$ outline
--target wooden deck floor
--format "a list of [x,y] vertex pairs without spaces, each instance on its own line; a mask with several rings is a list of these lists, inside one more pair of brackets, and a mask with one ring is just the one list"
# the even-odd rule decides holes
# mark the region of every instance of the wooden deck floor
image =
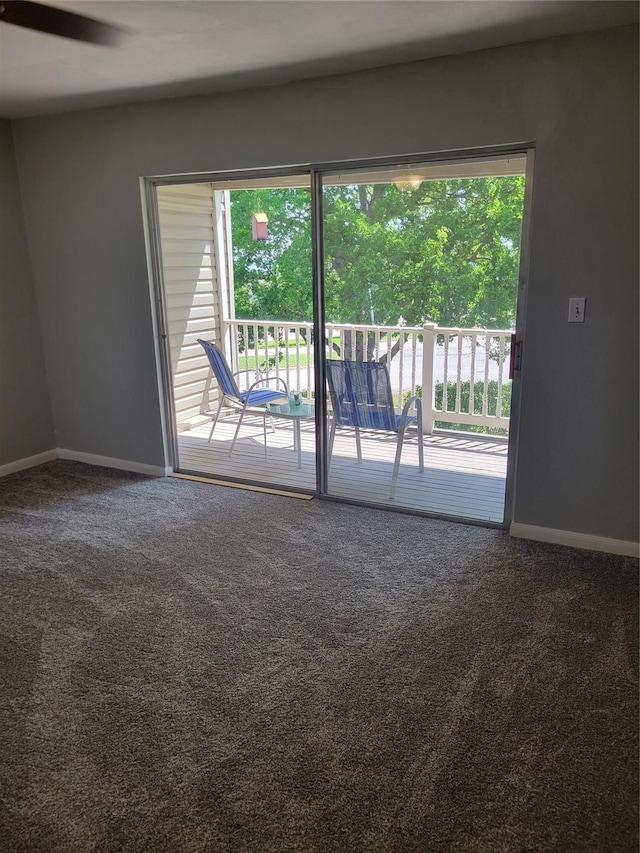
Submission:
[[[425,471],[418,472],[416,436],[410,434],[405,440],[395,502],[388,499],[396,444],[394,435],[363,435],[363,463],[357,463],[353,433],[337,433],[330,470],[329,493],[337,496],[492,522],[503,521],[507,456],[507,445],[504,440],[459,434],[437,434],[425,436],[424,449]],[[223,420],[217,425],[212,443],[208,443],[209,423],[178,435],[179,470],[204,476],[237,478],[292,489],[315,490],[315,430],[312,422],[302,422],[302,468],[297,468],[297,455],[293,448],[293,428],[289,421],[278,421],[275,433],[267,432],[267,457],[265,461],[262,418],[246,418],[232,456],[229,451],[237,420]]]

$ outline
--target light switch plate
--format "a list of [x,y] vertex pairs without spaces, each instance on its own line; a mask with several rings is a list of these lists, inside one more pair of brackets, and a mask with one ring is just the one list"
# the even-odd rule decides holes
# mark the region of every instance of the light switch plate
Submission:
[[569,301],[569,305],[568,322],[576,322],[580,323],[584,322],[585,316],[585,307],[586,299],[583,297],[572,297]]

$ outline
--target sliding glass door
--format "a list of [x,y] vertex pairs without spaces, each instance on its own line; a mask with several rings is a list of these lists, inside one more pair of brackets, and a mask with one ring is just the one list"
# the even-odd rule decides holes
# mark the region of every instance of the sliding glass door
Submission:
[[174,467],[182,473],[288,489],[316,491],[315,454],[312,252],[309,174],[247,181],[205,181],[158,186],[157,196],[169,389],[173,430]]
[[433,165],[422,163],[322,175],[325,344],[329,422],[328,494],[343,498],[500,523],[504,514],[511,387],[509,372],[511,340],[515,327],[523,208],[525,156]]
[[510,366],[516,319],[526,156],[518,154],[491,158],[319,170],[273,176],[229,176],[178,183],[161,183],[156,187],[162,328],[175,469],[184,473],[418,511],[500,523],[504,516],[511,392]]

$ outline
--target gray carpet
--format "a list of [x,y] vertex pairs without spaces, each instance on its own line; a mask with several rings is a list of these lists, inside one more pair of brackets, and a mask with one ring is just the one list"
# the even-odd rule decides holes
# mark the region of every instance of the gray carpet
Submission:
[[305,502],[170,479],[160,480],[67,462],[56,462],[0,480],[1,599],[0,660],[0,851],[460,851],[632,851],[637,849],[637,560],[509,539],[499,531],[315,501]]

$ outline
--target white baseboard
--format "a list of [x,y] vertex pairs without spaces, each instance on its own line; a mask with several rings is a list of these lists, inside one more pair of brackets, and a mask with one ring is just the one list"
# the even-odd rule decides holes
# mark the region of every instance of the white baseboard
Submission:
[[109,457],[75,451],[62,448],[58,448],[57,453],[58,458],[68,460],[82,462],[87,464],[127,471],[131,471],[157,477],[164,477],[171,473],[172,469],[167,467],[155,466]]
[[48,451],[25,458],[0,466],[0,478],[13,473],[40,465],[58,458],[58,452],[56,448]]
[[60,448],[56,448],[30,457],[25,458],[0,466],[0,478],[19,471],[24,470],[58,459],[63,459],[82,462],[87,464],[140,473],[152,476],[162,477],[169,476],[174,470],[170,467],[154,466],[140,463]]
[[509,533],[513,537],[569,546],[578,548],[640,558],[640,544],[630,541],[613,539],[568,531],[513,522],[510,526]]

